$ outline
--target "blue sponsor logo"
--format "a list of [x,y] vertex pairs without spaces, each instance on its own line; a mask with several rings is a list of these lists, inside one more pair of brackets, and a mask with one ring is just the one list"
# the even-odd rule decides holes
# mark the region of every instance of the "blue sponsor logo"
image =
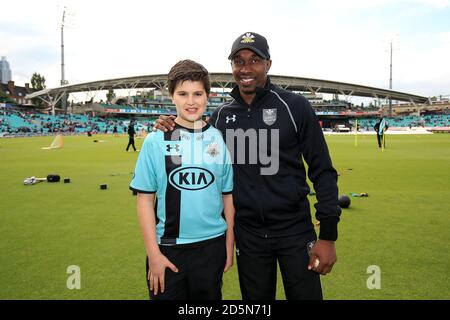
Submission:
[[182,167],[172,171],[169,176],[169,180],[172,185],[177,189],[190,190],[192,191],[204,189],[206,188],[214,182],[215,178],[212,172],[206,169],[198,167]]

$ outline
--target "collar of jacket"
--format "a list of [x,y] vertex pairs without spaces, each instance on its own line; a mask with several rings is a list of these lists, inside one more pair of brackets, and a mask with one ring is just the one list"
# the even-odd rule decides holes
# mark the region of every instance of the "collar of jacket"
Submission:
[[[267,80],[265,85],[262,89],[262,87],[257,87],[256,90],[256,94],[251,104],[253,105],[272,90],[274,86],[271,83],[270,78],[271,77],[267,76]],[[237,84],[232,90],[230,93],[231,98],[232,97],[241,104],[247,105],[247,104],[240,94],[239,87]]]

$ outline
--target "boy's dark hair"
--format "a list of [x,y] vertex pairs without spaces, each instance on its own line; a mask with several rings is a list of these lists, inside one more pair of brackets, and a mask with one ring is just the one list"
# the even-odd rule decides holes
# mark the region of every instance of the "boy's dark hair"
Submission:
[[185,81],[199,81],[203,83],[204,88],[207,95],[209,95],[210,91],[210,84],[209,75],[207,69],[202,65],[194,61],[190,60],[183,60],[176,63],[171,69],[168,75],[167,87],[170,95],[174,94],[177,84],[181,83]]

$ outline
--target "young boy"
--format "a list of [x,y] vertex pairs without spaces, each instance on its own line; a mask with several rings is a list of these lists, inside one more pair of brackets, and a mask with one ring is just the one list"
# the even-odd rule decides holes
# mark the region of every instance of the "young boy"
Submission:
[[234,210],[231,192],[233,188],[233,172],[229,153],[219,131],[201,120],[206,109],[210,87],[208,72],[202,65],[190,60],[183,60],[174,65],[168,75],[168,88],[171,98],[177,109],[174,132],[153,132],[148,135],[143,145],[136,164],[135,173],[129,188],[137,193],[137,209],[147,254],[147,283],[151,299],[172,300],[196,299],[209,300],[221,300],[222,276],[233,264],[234,236]]

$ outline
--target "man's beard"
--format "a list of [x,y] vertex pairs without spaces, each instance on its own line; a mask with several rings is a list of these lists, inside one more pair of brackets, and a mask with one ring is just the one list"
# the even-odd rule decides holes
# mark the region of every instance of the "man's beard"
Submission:
[[251,95],[256,94],[256,87],[251,88],[241,87],[241,92],[247,95]]

